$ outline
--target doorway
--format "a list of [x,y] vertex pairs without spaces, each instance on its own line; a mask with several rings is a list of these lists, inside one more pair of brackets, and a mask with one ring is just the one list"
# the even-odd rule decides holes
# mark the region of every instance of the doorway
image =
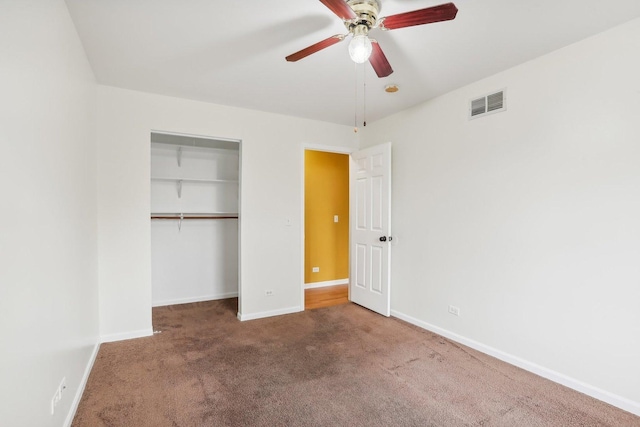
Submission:
[[304,246],[303,265],[303,308],[310,309],[348,303],[349,263],[349,228],[350,208],[349,189],[350,157],[348,151],[337,151],[333,148],[306,147],[304,151],[303,216],[304,220],[303,235]]
[[[314,261],[307,262],[307,248],[314,243],[307,244],[306,239],[306,175],[305,160],[307,151],[315,151],[341,154],[346,157],[349,169],[348,180],[350,211],[347,221],[348,236],[347,243],[348,251],[346,256],[348,276],[344,279],[333,279],[347,283],[348,300],[385,316],[390,316],[391,271],[391,243],[393,239],[391,232],[391,142],[369,147],[356,152],[325,147],[303,146],[302,165],[303,170],[302,193],[302,216],[305,220],[302,227],[302,245],[305,249],[302,255],[302,278],[301,307],[305,308],[305,274],[307,269],[312,273],[320,273],[323,268],[319,265],[313,265]],[[328,280],[309,283],[309,287],[341,284]],[[325,211],[322,217],[325,222],[329,216],[335,223],[336,218]]]

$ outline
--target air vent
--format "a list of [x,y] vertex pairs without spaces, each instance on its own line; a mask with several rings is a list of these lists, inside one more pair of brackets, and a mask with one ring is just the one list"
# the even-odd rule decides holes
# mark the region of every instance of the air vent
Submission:
[[486,97],[476,99],[472,101],[471,108],[471,116],[473,117],[482,114],[486,113]]
[[506,110],[506,101],[505,90],[501,90],[501,91],[471,100],[470,103],[469,118],[471,119]]

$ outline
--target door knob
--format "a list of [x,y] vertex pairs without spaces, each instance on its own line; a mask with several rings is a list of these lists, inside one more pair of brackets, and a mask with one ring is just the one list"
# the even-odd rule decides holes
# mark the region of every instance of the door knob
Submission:
[[392,241],[392,236],[389,236],[388,238],[385,236],[383,236],[378,239],[382,242],[388,241],[386,240],[391,241]]

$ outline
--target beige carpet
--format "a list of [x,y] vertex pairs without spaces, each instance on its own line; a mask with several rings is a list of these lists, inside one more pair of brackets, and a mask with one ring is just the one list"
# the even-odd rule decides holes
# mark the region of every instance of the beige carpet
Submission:
[[495,426],[640,426],[640,418],[393,318],[385,318],[352,304],[348,304],[266,319],[243,322],[236,320],[236,300],[227,300],[157,308],[153,310],[154,328],[162,332],[151,337],[102,345],[72,426]]

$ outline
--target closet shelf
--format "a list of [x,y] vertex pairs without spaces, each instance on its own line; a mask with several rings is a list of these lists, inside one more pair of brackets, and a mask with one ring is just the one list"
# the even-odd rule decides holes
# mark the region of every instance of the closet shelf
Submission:
[[240,182],[237,180],[210,179],[188,178],[159,177],[151,177],[152,182],[153,181],[175,182],[196,183],[234,183],[236,184]]

